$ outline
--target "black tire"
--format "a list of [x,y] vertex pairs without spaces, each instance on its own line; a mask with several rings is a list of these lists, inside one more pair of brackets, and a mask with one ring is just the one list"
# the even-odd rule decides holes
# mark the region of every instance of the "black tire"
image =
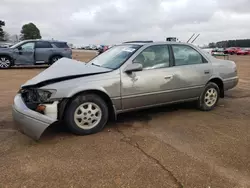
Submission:
[[[93,134],[99,132],[103,129],[106,124],[108,120],[109,114],[107,105],[103,99],[97,95],[93,94],[88,94],[84,95],[80,95],[73,99],[70,104],[66,110],[65,117],[65,122],[72,133],[79,135],[86,135]],[[101,111],[101,117],[99,122],[97,125],[90,129],[85,129],[78,126],[75,120],[75,113],[78,108],[79,107],[84,104],[86,104],[87,103],[92,103],[98,106]],[[84,123],[83,117],[81,121],[83,121]],[[83,111],[80,113],[83,114]]]
[[12,63],[12,61],[10,57],[6,56],[0,56],[0,69],[9,69],[11,67]]
[[[200,96],[197,102],[198,109],[202,110],[203,111],[210,111],[214,109],[218,102],[220,97],[220,90],[217,84],[213,83],[214,82],[209,82],[206,86],[204,90]],[[210,90],[210,91],[214,89],[217,91],[217,98],[215,102],[210,104],[212,105],[210,106],[211,105],[207,105],[207,103],[206,101],[208,100],[205,98],[209,96],[207,92]]]
[[50,59],[49,64],[51,65],[57,61],[58,60],[62,58],[62,56],[58,55],[54,55],[56,56],[52,56]]

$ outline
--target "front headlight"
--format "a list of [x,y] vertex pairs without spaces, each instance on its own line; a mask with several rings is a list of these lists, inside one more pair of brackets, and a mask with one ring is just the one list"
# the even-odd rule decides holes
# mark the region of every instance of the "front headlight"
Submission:
[[39,103],[49,102],[49,101],[51,97],[56,91],[57,90],[47,90],[37,89],[31,88],[33,89],[23,89],[19,90],[19,94],[20,92],[23,98],[26,102]]
[[50,91],[44,90],[40,90],[38,89],[37,91],[38,97],[41,102],[45,102],[49,100],[52,94],[52,92]]

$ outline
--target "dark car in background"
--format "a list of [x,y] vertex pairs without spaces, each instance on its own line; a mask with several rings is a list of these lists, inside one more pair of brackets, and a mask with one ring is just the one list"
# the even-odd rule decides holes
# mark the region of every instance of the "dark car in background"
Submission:
[[10,66],[19,65],[28,65],[47,64],[51,65],[59,59],[63,57],[70,58],[71,60],[72,56],[72,49],[68,46],[67,42],[60,41],[38,40],[24,40],[8,48],[0,48],[0,69],[6,69],[12,67]]
[[100,54],[108,50],[109,48],[109,46],[101,46],[98,50],[98,54]]

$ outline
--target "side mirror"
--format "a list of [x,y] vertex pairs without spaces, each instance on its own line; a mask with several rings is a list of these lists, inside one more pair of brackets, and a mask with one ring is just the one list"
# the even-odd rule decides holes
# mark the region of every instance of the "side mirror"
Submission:
[[17,49],[20,51],[21,49],[22,51],[22,46],[19,46]]
[[137,71],[142,71],[143,69],[143,68],[142,64],[138,63],[131,63],[133,64],[129,64],[125,69],[125,72],[128,73],[134,72]]

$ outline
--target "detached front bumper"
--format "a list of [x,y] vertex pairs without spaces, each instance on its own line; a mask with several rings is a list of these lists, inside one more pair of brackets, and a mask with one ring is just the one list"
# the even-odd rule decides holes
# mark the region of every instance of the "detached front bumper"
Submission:
[[12,115],[15,122],[19,125],[21,132],[22,132],[26,135],[38,141],[44,131],[52,124],[57,121],[57,120],[39,113],[28,108],[25,104],[21,96],[21,94],[17,94],[14,99],[14,102],[12,110]]

